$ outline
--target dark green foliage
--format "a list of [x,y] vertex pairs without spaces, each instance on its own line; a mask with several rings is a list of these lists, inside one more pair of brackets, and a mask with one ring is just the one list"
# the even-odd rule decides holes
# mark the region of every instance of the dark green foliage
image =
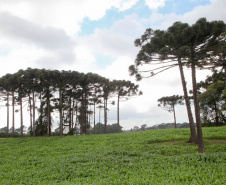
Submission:
[[[122,132],[122,128],[124,127],[119,126],[119,131],[118,129],[118,125],[116,122],[115,124],[107,125],[107,132],[108,134],[112,133],[116,133],[120,132],[118,133]],[[98,123],[97,122],[95,129],[95,133],[98,134],[104,134],[105,132],[105,128],[104,124]],[[93,128],[90,130],[91,134],[94,134],[94,130]]]
[[[141,80],[143,78],[148,78],[179,65],[180,72],[187,109],[189,121],[191,125],[191,141],[194,142],[198,141],[199,146],[199,152],[203,153],[205,152],[203,143],[200,116],[200,109],[198,99],[196,76],[196,68],[204,68],[212,65],[212,68],[222,67],[222,68],[226,73],[225,62],[225,53],[223,48],[225,47],[225,34],[224,34],[226,26],[223,21],[215,21],[209,22],[204,18],[199,18],[194,25],[189,25],[185,23],[176,22],[170,27],[166,31],[147,29],[145,33],[140,38],[135,40],[135,46],[140,47],[140,50],[136,57],[135,64],[129,67],[130,75],[135,75],[137,80]],[[191,74],[193,89],[193,93],[196,123],[197,127],[197,141],[195,131],[193,118],[187,94],[186,83],[183,72],[183,66],[185,65],[191,67],[192,75]],[[161,66],[150,69],[142,70],[138,69],[145,64],[157,64]]]
[[226,100],[224,96],[224,92],[226,87],[225,84],[225,76],[224,72],[222,72],[214,71],[213,75],[212,76],[208,76],[206,80],[199,83],[198,82],[198,87],[200,92],[199,99],[201,111],[201,116],[203,125],[210,126],[210,125],[214,126],[226,124],[226,120],[225,113],[226,109],[224,108]]
[[163,108],[164,109],[170,112],[173,112],[173,110],[175,106],[176,105],[178,104],[181,105],[185,104],[183,102],[183,98],[182,96],[174,95],[173,96],[169,96],[163,97],[159,99],[158,100],[159,103],[158,106]]
[[[90,106],[93,105],[95,110],[96,104],[104,104],[105,132],[106,134],[107,118],[107,111],[108,109],[107,104],[112,101],[113,94],[118,90],[114,84],[120,84],[121,81],[114,80],[114,83],[107,79],[96,74],[90,73],[85,74],[74,71],[64,71],[40,69],[33,69],[29,68],[26,70],[20,70],[16,73],[12,74],[7,74],[0,78],[0,92],[6,101],[9,94],[11,98],[10,101],[13,107],[23,101],[27,103],[30,114],[30,129],[33,136],[41,136],[46,135],[50,136],[52,132],[51,128],[53,120],[53,114],[59,112],[59,134],[63,135],[63,126],[69,126],[69,129],[73,129],[77,125],[80,129],[80,134],[87,134],[87,131],[90,127],[90,118],[91,116],[95,117],[95,112],[91,110]],[[123,92],[120,88],[120,97],[127,97],[135,95],[138,90],[138,86],[126,80],[126,84],[122,84]],[[15,129],[14,126],[15,121],[14,116],[14,110],[12,116],[13,128],[13,134]],[[23,125],[23,120],[22,118],[23,114],[21,108],[21,128]],[[9,122],[7,122],[6,132],[9,133]],[[39,114],[35,115],[37,109]],[[6,104],[9,108],[9,103]],[[7,117],[8,119],[9,113],[8,112]]]

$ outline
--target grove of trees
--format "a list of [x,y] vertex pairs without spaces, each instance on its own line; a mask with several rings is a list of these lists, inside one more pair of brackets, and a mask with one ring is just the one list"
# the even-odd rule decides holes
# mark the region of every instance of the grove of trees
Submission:
[[[136,57],[135,64],[129,67],[130,75],[135,75],[137,80],[141,80],[143,78],[151,77],[164,71],[177,66],[179,67],[180,74],[184,95],[190,126],[191,136],[190,141],[193,143],[198,143],[200,154],[205,152],[202,133],[200,113],[200,106],[198,100],[198,92],[196,78],[196,68],[203,69],[212,69],[224,71],[226,73],[226,66],[225,38],[226,40],[225,34],[226,24],[222,21],[214,21],[208,22],[205,18],[201,18],[192,25],[180,22],[176,22],[166,30],[159,30],[147,29],[141,38],[135,40],[135,46],[140,47],[140,50]],[[197,135],[196,131],[187,89],[186,82],[183,70],[184,66],[191,68],[191,76],[193,88],[192,91],[193,95],[195,118],[197,130]],[[159,67],[152,67],[149,69],[144,68],[144,64],[159,65]]]
[[[74,129],[79,129],[80,134],[88,134],[91,122],[91,117],[93,117],[93,133],[95,133],[95,129],[96,105],[103,106],[104,110],[104,124],[105,128],[104,133],[107,133],[107,105],[113,101],[112,98],[115,97],[118,101],[118,112],[117,123],[118,131],[121,132],[121,127],[119,124],[119,100],[123,96],[126,100],[133,96],[139,95],[143,94],[138,90],[139,86],[129,81],[121,80],[115,80],[111,81],[97,74],[89,73],[85,74],[74,71],[64,71],[40,69],[33,69],[29,68],[26,70],[20,70],[13,74],[7,74],[0,78],[0,90],[1,98],[5,103],[7,114],[6,133],[8,137],[10,130],[14,135],[15,131],[15,111],[20,112],[20,128],[24,128],[23,113],[24,115],[23,107],[26,106],[30,116],[30,126],[29,128],[31,135],[36,136],[46,135],[50,136],[52,132],[53,114],[58,114],[59,130],[59,135],[62,135],[64,126],[68,126],[69,130]],[[12,124],[11,131],[9,121],[10,111],[12,114]],[[20,135],[23,136],[23,129],[21,129]],[[19,109],[15,109],[15,107],[19,107]]]

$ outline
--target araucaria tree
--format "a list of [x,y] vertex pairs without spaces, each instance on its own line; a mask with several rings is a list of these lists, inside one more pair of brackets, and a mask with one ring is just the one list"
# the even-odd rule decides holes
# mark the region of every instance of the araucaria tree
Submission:
[[[104,119],[105,133],[107,133],[107,117],[108,103],[112,101],[111,99],[116,91],[112,81],[100,76],[97,74],[89,73],[85,74],[74,71],[60,71],[56,70],[34,69],[29,68],[26,70],[20,70],[16,73],[12,74],[7,74],[0,78],[0,94],[6,102],[7,110],[7,125],[6,129],[7,135],[10,131],[9,126],[9,105],[12,105],[12,134],[15,130],[15,112],[20,112],[21,127],[24,128],[23,106],[27,105],[30,117],[30,132],[32,136],[51,135],[52,131],[52,123],[58,121],[59,123],[59,135],[62,135],[64,127],[68,127],[72,135],[74,130],[80,130],[80,134],[88,134],[91,129],[91,117],[93,117],[94,127],[95,128],[95,107],[102,104],[104,105]],[[128,81],[124,86],[123,91],[120,91],[120,96],[131,96],[138,90],[138,86]],[[60,121],[53,117],[56,112]],[[20,109],[15,110],[15,106],[19,105]],[[23,130],[21,129],[21,136],[23,136]],[[127,84],[133,84],[130,86]]]
[[174,120],[175,126],[176,129],[176,121],[175,106],[179,104],[179,105],[183,105],[183,98],[182,96],[174,95],[173,96],[169,96],[163,97],[159,99],[158,100],[159,103],[158,106],[163,108],[163,109],[168,111],[169,112],[173,112],[174,116]]
[[[212,48],[216,48],[219,42],[215,42],[219,37],[225,29],[225,24],[221,21],[215,21],[209,22],[204,18],[200,18],[196,23],[191,26],[185,23],[177,22],[175,23],[165,31],[157,30],[147,29],[140,39],[135,40],[135,45],[141,48],[140,52],[139,52],[135,61],[135,65],[130,66],[129,69],[131,75],[136,75],[136,79],[140,80],[143,78],[151,77],[157,74],[176,66],[179,66],[181,79],[184,92],[185,101],[187,106],[188,118],[189,118],[191,134],[191,141],[194,142],[196,141],[196,135],[194,127],[192,115],[191,113],[189,100],[187,94],[186,83],[183,72],[183,66],[191,67],[192,76],[193,93],[195,109],[195,113],[197,129],[199,152],[204,153],[205,151],[203,141],[202,130],[200,120],[200,112],[199,108],[197,88],[196,83],[196,68],[203,68],[203,66],[207,64],[209,53],[212,53],[211,57],[216,53],[212,52]],[[141,70],[140,66],[144,64],[158,64],[162,66],[146,70]],[[146,73],[147,75],[142,75]]]
[[141,95],[143,94],[142,91],[139,91],[139,86],[129,81],[121,80],[113,80],[112,84],[113,84],[115,94],[117,98],[117,123],[118,133],[120,130],[120,121],[119,110],[119,106],[120,102],[126,101],[135,96]]

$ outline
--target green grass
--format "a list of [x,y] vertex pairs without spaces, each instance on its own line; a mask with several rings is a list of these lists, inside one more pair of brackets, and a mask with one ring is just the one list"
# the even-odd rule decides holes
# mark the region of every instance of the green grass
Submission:
[[218,127],[213,128],[203,128],[204,141],[206,153],[199,155],[197,145],[187,143],[189,136],[189,129],[149,130],[151,131],[103,135],[77,136],[52,137],[24,138],[18,138],[0,139],[0,184],[4,185],[23,184],[46,184],[50,185],[57,184],[135,184],[167,184],[165,185],[174,184],[226,184],[226,127]]

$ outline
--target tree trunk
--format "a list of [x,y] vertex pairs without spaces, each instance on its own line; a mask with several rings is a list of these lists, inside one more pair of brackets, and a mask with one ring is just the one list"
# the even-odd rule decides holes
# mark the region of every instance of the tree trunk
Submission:
[[198,148],[199,153],[205,153],[203,138],[202,129],[200,119],[200,112],[198,98],[197,90],[196,77],[196,72],[194,60],[192,60],[191,69],[192,67],[192,80],[193,88],[194,104],[195,108],[196,122],[197,129],[198,141],[198,147],[199,149]]
[[75,126],[79,125],[78,124],[78,103],[76,99],[76,114],[75,112],[76,115]]
[[33,87],[33,137],[35,137],[35,99],[34,86]]
[[120,125],[119,120],[119,104],[120,96],[118,92],[117,108],[117,124],[118,122],[117,130],[118,134],[119,133],[119,129]]
[[7,90],[7,137],[9,137],[9,93]]
[[104,101],[104,122],[105,128],[104,129],[104,133],[107,134],[107,97]]
[[12,91],[12,134],[14,138],[15,124],[15,107],[14,103],[15,105],[14,91]]
[[69,129],[70,131],[72,127],[71,126],[71,110],[72,112],[71,107],[71,96],[70,94],[69,101],[69,116],[68,114],[69,118]]
[[84,130],[86,136],[87,133],[87,95],[85,92],[84,106]]
[[23,101],[21,96],[20,102],[20,106],[21,120],[21,137],[23,137],[23,108],[22,101]]
[[82,100],[81,104],[80,117],[80,134],[83,135],[84,131],[84,95],[82,92]]
[[99,109],[99,124],[100,126],[100,122],[101,112],[101,106]]
[[47,132],[48,136],[51,136],[51,122],[50,107],[50,97],[49,88],[47,91],[48,95],[47,93],[47,127],[48,131]]
[[29,93],[29,99],[30,113],[30,134],[31,134],[33,129],[32,126],[32,111],[31,98]]
[[59,109],[60,123],[59,128],[60,126],[60,135],[63,135],[63,126],[62,111],[62,89],[60,86],[59,93],[60,103],[59,101],[60,105],[59,103]]
[[39,124],[42,125],[43,119],[43,110],[44,112],[43,107],[44,105],[42,101],[42,95],[40,92],[40,118],[42,119],[39,119]]
[[96,113],[95,108],[96,104],[95,103],[96,103],[94,99],[94,133],[95,135],[95,115]]
[[74,127],[74,114],[75,110],[74,106],[75,102],[73,97],[72,102],[72,109],[71,118],[72,130]]
[[173,111],[174,117],[175,129],[177,128],[176,125],[176,119],[175,110],[175,106],[173,104]]
[[184,95],[187,111],[189,121],[190,131],[191,136],[190,141],[192,143],[197,143],[197,135],[196,133],[194,121],[191,109],[189,97],[188,96],[186,83],[185,79],[182,65],[181,60],[182,59],[178,58],[179,69],[180,71],[181,79]]

